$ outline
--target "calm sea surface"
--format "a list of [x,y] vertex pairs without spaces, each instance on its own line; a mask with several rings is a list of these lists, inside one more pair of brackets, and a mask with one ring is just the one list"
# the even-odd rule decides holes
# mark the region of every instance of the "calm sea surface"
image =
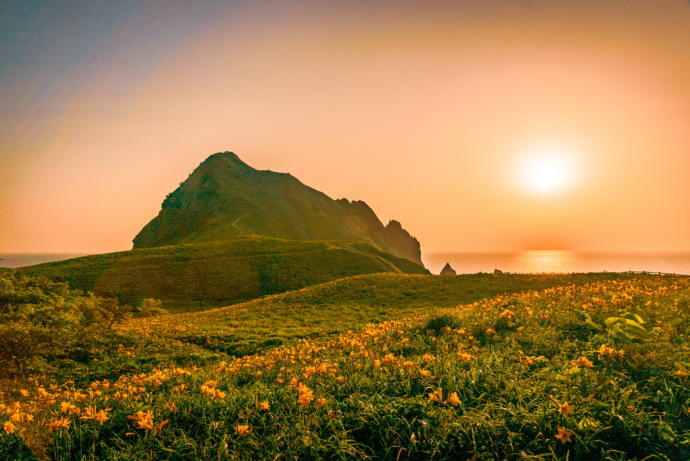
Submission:
[[486,272],[492,272],[496,269],[513,273],[563,273],[643,271],[672,273],[690,275],[690,253],[583,253],[567,251],[524,251],[509,253],[486,253],[436,252],[423,255],[423,262],[432,273],[438,274],[447,262],[459,274]]
[[[423,262],[432,273],[438,274],[447,262],[460,274],[484,272],[492,272],[496,269],[513,273],[543,273],[604,272],[643,271],[673,273],[690,275],[690,253],[584,253],[565,251],[526,251],[522,252],[491,253],[469,252],[436,252],[423,254]],[[18,267],[78,257],[85,254],[0,254],[0,267]]]
[[49,254],[45,253],[0,253],[0,267],[12,268],[25,266],[67,259],[86,255],[79,253],[53,253]]

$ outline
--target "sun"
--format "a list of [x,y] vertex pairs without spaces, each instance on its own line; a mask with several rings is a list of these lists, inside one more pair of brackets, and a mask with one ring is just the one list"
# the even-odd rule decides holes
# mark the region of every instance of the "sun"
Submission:
[[567,149],[555,147],[539,147],[528,151],[522,155],[517,171],[517,181],[520,187],[539,194],[552,194],[562,191],[571,186],[575,178],[575,167],[572,155]]

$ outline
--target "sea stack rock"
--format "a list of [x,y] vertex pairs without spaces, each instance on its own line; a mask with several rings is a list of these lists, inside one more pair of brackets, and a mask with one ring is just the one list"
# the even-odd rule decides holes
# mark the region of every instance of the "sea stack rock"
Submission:
[[447,263],[443,268],[440,273],[440,275],[453,275],[451,276],[457,275],[456,271],[451,267],[449,263]]
[[503,274],[503,271],[498,269],[495,269],[494,272],[494,274]]

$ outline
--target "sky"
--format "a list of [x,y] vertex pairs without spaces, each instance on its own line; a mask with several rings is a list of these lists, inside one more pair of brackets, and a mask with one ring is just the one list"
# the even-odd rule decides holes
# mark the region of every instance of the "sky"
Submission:
[[583,251],[690,251],[690,4],[684,0],[604,0],[296,1],[70,1],[0,0],[0,252],[48,252],[101,253],[131,249],[133,236],[159,212],[162,201],[210,154],[231,150],[253,168],[287,172],[330,197],[367,201],[384,223],[395,218],[422,243],[422,251],[507,251],[531,249],[565,249]]

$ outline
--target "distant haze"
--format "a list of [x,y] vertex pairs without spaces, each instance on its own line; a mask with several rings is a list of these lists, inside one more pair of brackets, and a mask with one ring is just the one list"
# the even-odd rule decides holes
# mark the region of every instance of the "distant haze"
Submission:
[[[288,173],[331,197],[366,201],[384,222],[395,218],[421,242],[423,252],[446,250],[496,251],[562,249],[586,251],[690,251],[690,8],[684,0],[523,1],[291,1],[211,1],[195,4],[179,1],[8,2],[0,5],[0,252],[57,252],[96,253],[130,249],[135,234],[158,213],[162,202],[208,155],[231,150],[252,167]],[[568,174],[559,185],[520,172],[529,159],[542,156],[562,159]]]

